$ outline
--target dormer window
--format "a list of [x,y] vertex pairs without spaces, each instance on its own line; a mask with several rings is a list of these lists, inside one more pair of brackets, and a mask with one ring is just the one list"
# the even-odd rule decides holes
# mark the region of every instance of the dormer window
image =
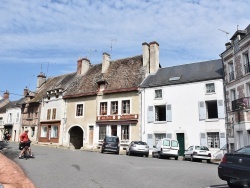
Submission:
[[208,83],[210,84],[206,84],[206,93],[214,93],[215,91],[215,87],[214,83]]
[[162,98],[162,90],[160,89],[156,90],[155,91],[155,97],[156,99],[161,98]]

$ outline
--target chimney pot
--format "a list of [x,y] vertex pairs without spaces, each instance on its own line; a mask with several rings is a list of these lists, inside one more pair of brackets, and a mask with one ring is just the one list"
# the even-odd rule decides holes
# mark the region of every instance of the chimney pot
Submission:
[[105,73],[109,66],[110,62],[110,54],[109,54],[105,52],[103,53],[102,68],[102,73]]
[[6,90],[3,97],[5,98],[3,99],[9,99],[9,91]]

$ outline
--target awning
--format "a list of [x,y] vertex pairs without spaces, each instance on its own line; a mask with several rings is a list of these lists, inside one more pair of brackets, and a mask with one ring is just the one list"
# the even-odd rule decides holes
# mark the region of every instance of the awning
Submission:
[[96,121],[96,124],[101,125],[124,125],[133,124],[137,124],[138,120],[127,120],[123,121]]

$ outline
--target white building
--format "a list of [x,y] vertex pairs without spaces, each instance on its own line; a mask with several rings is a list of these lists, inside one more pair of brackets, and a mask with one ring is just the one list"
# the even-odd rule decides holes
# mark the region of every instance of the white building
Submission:
[[156,74],[148,76],[141,85],[141,128],[142,140],[147,142],[151,148],[156,144],[158,140],[165,137],[178,139],[180,146],[180,154],[181,156],[190,144],[206,145],[211,150],[213,154],[226,144],[226,137],[224,107],[223,76],[222,73],[222,60],[213,60],[209,61],[196,63],[177,66],[164,68],[159,69]]

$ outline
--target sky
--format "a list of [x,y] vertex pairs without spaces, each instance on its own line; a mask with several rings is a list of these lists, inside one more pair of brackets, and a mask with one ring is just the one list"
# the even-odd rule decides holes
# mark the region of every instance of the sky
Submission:
[[102,60],[102,56],[104,52],[111,54],[111,60],[126,58],[142,54],[142,43],[155,41],[159,44],[160,54],[160,63],[162,67],[166,67],[203,61],[219,59],[221,54],[225,49],[225,43],[230,41],[237,28],[243,30],[250,24],[250,0],[1,0],[0,7],[0,94],[2,97],[5,90],[9,91],[11,101],[21,99],[25,87],[32,91],[36,90],[37,75],[42,71],[48,78],[77,71],[77,59],[88,58],[92,64],[99,64]]

